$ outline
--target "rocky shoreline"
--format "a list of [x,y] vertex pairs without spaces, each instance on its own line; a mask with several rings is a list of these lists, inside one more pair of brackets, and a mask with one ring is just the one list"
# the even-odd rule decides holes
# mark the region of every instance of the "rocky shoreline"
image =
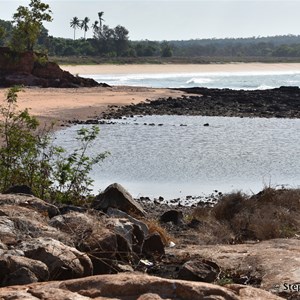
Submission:
[[299,87],[287,86],[266,90],[235,90],[227,89],[191,88],[177,89],[188,94],[177,98],[160,98],[156,100],[142,102],[138,104],[119,107],[109,107],[108,111],[101,116],[105,119],[120,118],[125,116],[140,115],[192,115],[215,116],[240,117],[288,118],[300,118],[300,91]]
[[[119,184],[113,184],[89,202],[82,206],[52,204],[20,191],[28,192],[27,187],[16,187],[7,194],[0,194],[0,299],[44,299],[118,299],[122,300],[177,299],[245,299],[298,299],[299,292],[292,288],[286,289],[284,284],[291,284],[296,289],[298,280],[300,241],[297,234],[299,226],[299,191],[279,190],[268,189],[248,199],[240,194],[221,197],[214,208],[199,206],[195,209],[164,205],[160,206],[144,199],[136,200]],[[277,231],[273,228],[257,223],[266,208],[272,215],[274,209],[280,215],[273,221],[285,227],[291,226],[291,232],[281,236],[291,235],[289,239],[273,236]],[[289,223],[285,224],[283,215],[287,206],[293,208],[293,213],[286,216]],[[242,217],[250,223],[243,225]],[[234,222],[228,227],[226,221]],[[242,232],[240,225],[247,231]],[[255,232],[253,225],[258,225]]]

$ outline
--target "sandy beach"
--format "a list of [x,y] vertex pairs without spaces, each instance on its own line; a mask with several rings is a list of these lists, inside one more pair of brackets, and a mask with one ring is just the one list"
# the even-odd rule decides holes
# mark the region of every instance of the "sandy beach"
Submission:
[[[165,89],[137,87],[119,86],[106,88],[102,87],[90,88],[68,89],[44,88],[25,88],[18,94],[18,104],[20,109],[29,108],[32,114],[46,121],[53,120],[64,122],[68,120],[79,119],[83,120],[97,116],[106,109],[108,105],[124,105],[132,103],[137,103],[148,99],[153,100],[162,97],[176,97],[181,96],[183,92]],[[300,71],[300,63],[282,63],[274,64],[252,63],[232,63],[230,64],[188,65],[178,65],[174,64],[168,65],[89,65],[67,66],[61,66],[61,68],[74,74],[115,74],[126,73],[130,74],[137,73],[151,73],[196,72],[230,72],[253,71]],[[0,99],[4,100],[7,89],[0,89]]]
[[228,72],[267,71],[300,71],[300,63],[272,63],[268,64],[264,63],[232,63],[228,64],[179,64],[143,65],[142,64],[136,65],[76,65],[78,66],[66,65],[60,67],[74,75],[77,74],[85,75],[92,74],[136,74],[159,73],[177,73],[200,72]]
[[[38,117],[44,121],[58,121],[58,123],[76,119],[84,120],[98,116],[110,105],[124,105],[133,103],[135,104],[148,99],[153,100],[162,97],[176,97],[182,95],[183,92],[164,89],[155,89],[139,87],[122,87],[110,87],[106,88],[102,87],[86,88],[60,88],[24,88],[18,95],[18,105],[19,109],[29,108],[31,114]],[[7,89],[0,89],[0,99],[4,101]]]

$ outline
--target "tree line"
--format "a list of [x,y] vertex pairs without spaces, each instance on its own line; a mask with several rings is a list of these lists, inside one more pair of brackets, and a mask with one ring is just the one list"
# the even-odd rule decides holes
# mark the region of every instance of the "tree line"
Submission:
[[[264,37],[212,39],[200,39],[184,41],[151,41],[147,40],[137,41],[131,41],[129,38],[129,31],[123,26],[119,25],[114,28],[109,27],[103,18],[104,12],[98,12],[98,18],[91,25],[89,16],[80,19],[75,15],[69,22],[69,26],[74,29],[73,37],[68,39],[50,36],[43,23],[52,21],[52,13],[48,5],[43,3],[39,0],[31,0],[29,7],[20,6],[14,15],[12,21],[0,20],[0,46],[9,46],[19,51],[30,50],[44,51],[51,56],[82,56],[115,57],[191,57],[238,57],[242,58],[247,57],[290,57],[295,58],[300,57],[300,35],[288,35],[269,37]],[[78,29],[83,30],[83,38],[76,38],[76,33]],[[93,30],[93,38],[86,38],[87,30]]]

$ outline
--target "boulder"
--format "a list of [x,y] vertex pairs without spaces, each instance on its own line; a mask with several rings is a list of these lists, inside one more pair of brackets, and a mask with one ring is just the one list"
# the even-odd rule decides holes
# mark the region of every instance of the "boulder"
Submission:
[[220,269],[217,264],[211,261],[201,260],[190,260],[185,263],[181,268],[178,274],[178,279],[193,281],[198,281],[211,283],[215,281],[220,273]]
[[247,286],[237,285],[231,285],[223,287],[206,283],[164,279],[143,274],[135,273],[122,273],[114,275],[102,275],[72,280],[41,283],[36,283],[24,286],[15,286],[0,289],[0,299],[26,299],[31,300],[41,299],[45,300],[60,299],[82,299],[115,300],[136,299],[143,300],[150,299],[193,300],[197,299],[234,300],[255,300],[259,299],[278,300],[283,299],[265,291]]
[[0,205],[0,240],[6,245],[11,246],[16,245],[19,240],[26,240],[39,237],[51,237],[61,241],[66,244],[72,246],[73,244],[71,237],[64,233],[51,226],[47,223],[49,219],[47,213],[40,213],[32,209],[25,207],[14,205],[5,205]]
[[0,278],[0,282],[2,286],[16,285],[23,284],[27,284],[40,281],[45,281],[49,279],[49,273],[48,268],[45,264],[40,261],[20,256],[8,255],[4,255],[0,257],[0,267],[1,271]]
[[[131,222],[126,218],[110,218],[107,222],[108,227],[112,229],[112,231],[123,237],[125,239],[128,246],[128,250],[131,252],[135,252],[136,254],[140,254],[141,252],[142,246],[144,242],[145,236],[144,232],[139,225],[136,224]],[[120,240],[122,244],[122,249],[124,252],[124,243]]]
[[142,252],[147,256],[155,257],[157,256],[161,256],[165,254],[165,251],[164,244],[161,238],[160,234],[159,234],[155,232],[147,237],[144,242]]
[[174,210],[169,210],[165,212],[160,216],[160,222],[164,223],[171,222],[176,225],[182,225],[184,223],[183,220],[183,215],[182,211]]
[[41,214],[45,214],[49,216],[50,218],[54,216],[59,214],[59,211],[57,207],[38,198],[33,196],[28,195],[14,194],[0,194],[0,206],[6,204],[20,206],[29,208],[34,210],[40,213]]
[[125,212],[130,215],[145,216],[145,212],[139,203],[136,202],[128,191],[118,183],[114,183],[109,186],[101,193],[95,198],[92,204],[92,208],[99,210],[107,211],[109,207],[118,209]]
[[93,274],[93,266],[91,261],[87,255],[83,253],[72,247],[70,247],[54,239],[50,238],[35,238],[28,241],[21,242],[18,248],[22,250],[26,257],[41,261],[46,264],[49,270],[51,280],[60,279],[67,279],[88,276]]
[[3,194],[21,194],[34,195],[31,188],[29,186],[25,185],[15,185],[9,188],[5,191],[4,190]]

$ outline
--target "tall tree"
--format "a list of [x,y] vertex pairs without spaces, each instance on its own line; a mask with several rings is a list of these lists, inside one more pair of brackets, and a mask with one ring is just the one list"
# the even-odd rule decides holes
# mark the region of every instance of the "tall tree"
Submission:
[[52,12],[49,7],[49,5],[44,3],[39,0],[31,0],[29,7],[19,6],[16,13],[13,16],[13,22],[15,25],[13,32],[12,47],[18,50],[25,50],[32,51],[35,43],[41,31],[42,27],[44,21],[51,22],[52,20],[51,14]]
[[77,18],[76,16],[72,18],[70,22],[70,27],[74,29],[74,41],[76,38],[76,29],[81,27],[80,20],[79,21],[78,16]]
[[90,19],[87,17],[85,17],[84,20],[81,21],[81,29],[85,30],[84,31],[84,39],[86,39],[86,33],[89,29],[88,22],[89,24]]
[[99,32],[101,36],[102,34],[102,21],[104,21],[104,19],[102,17],[104,13],[105,12],[98,12],[99,24]]

